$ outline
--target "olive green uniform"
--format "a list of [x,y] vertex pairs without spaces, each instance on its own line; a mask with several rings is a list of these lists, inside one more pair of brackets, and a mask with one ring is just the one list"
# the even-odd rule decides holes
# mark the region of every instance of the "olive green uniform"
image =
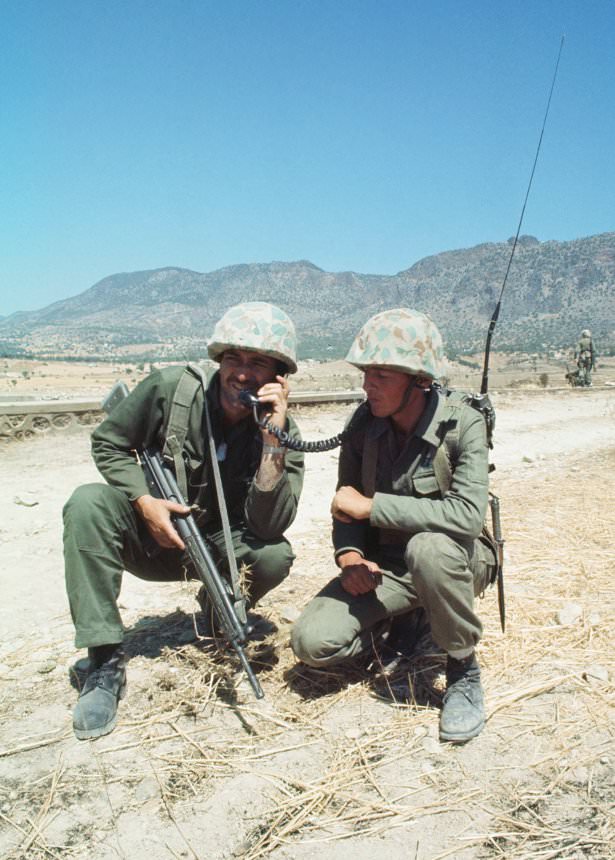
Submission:
[[[471,653],[483,630],[474,608],[474,599],[489,583],[495,562],[492,550],[480,538],[488,501],[488,453],[483,416],[469,406],[452,407],[440,391],[430,390],[424,412],[414,432],[400,445],[390,419],[367,415],[364,426],[343,444],[340,456],[338,486],[351,486],[374,499],[370,519],[345,523],[334,520],[333,539],[336,558],[351,549],[378,563],[383,572],[382,580],[375,590],[355,597],[344,590],[338,577],[330,582],[307,606],[292,630],[292,647],[299,659],[316,666],[331,664],[365,653],[386,628],[390,618],[423,605],[436,643],[454,657],[462,658]],[[451,446],[452,484],[443,498],[433,464],[434,452],[455,424],[455,444]],[[375,472],[373,494],[368,474],[370,458],[374,460]]]
[[[150,373],[92,434],[92,451],[96,465],[108,483],[83,485],[74,492],[64,508],[64,539],[66,586],[79,648],[122,642],[123,630],[117,603],[124,569],[146,580],[177,580],[194,576],[182,551],[158,548],[130,503],[150,491],[132,451],[151,446],[162,447],[173,396],[184,367],[171,367]],[[303,480],[303,454],[286,451],[284,473],[271,491],[260,490],[254,477],[261,461],[262,437],[251,415],[225,432],[219,400],[219,381],[216,373],[208,386],[207,396],[237,562],[250,565],[249,597],[252,604],[285,578],[295,557],[283,534],[295,517]],[[215,558],[226,571],[223,535],[213,479],[207,459],[208,442],[204,427],[203,390],[198,390],[188,416],[188,426],[184,445],[189,505],[197,505],[196,520]],[[288,417],[286,429],[293,435],[299,435],[295,422]]]
[[595,367],[596,357],[594,351],[592,338],[589,336],[581,336],[575,351],[575,356],[577,360],[578,374],[581,386],[591,386],[591,374]]

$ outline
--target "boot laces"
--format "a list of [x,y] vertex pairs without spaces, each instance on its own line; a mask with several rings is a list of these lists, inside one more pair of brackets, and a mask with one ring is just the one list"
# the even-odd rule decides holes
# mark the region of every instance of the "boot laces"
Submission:
[[464,696],[470,704],[475,705],[476,703],[475,698],[476,694],[480,692],[480,678],[476,677],[472,677],[467,674],[463,674],[449,684],[443,698],[443,702],[445,702],[454,695],[457,694]]
[[118,654],[113,656],[90,673],[84,685],[84,692],[94,689],[98,687],[112,692],[115,682],[120,682],[123,669],[123,660],[122,656]]

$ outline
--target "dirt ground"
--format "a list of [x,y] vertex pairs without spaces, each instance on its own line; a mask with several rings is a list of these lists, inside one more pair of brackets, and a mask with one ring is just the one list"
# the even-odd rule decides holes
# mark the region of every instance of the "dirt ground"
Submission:
[[[516,392],[498,395],[493,487],[500,497],[506,543],[507,631],[500,632],[495,591],[489,591],[479,605],[485,629],[479,649],[489,718],[483,734],[465,746],[440,745],[437,736],[441,656],[425,653],[386,680],[352,668],[317,673],[295,663],[288,645],[290,624],[307,600],[332,576],[328,506],[335,486],[336,452],[308,455],[305,489],[297,519],[289,532],[298,559],[288,580],[258,607],[276,628],[264,642],[250,644],[249,653],[266,694],[259,703],[228,658],[213,660],[199,638],[195,583],[154,585],[126,575],[121,600],[129,659],[128,687],[115,732],[95,742],[77,742],[70,727],[75,695],[67,673],[76,656],[63,584],[60,509],[74,486],[99,478],[90,457],[86,428],[3,446],[0,536],[2,551],[0,629],[0,857],[156,860],[188,859],[357,860],[440,860],[444,858],[613,858],[615,781],[613,618],[615,614],[614,551],[615,387],[586,390]],[[323,408],[298,412],[304,438],[326,437],[339,430],[349,407]]]

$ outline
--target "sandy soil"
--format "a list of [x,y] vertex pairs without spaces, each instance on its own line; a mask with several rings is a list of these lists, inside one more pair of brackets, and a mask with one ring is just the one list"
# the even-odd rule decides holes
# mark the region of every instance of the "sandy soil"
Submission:
[[[498,399],[494,486],[501,499],[505,529],[508,630],[500,632],[495,594],[491,590],[480,604],[486,632],[480,647],[489,718],[484,734],[462,748],[443,746],[437,740],[439,657],[424,656],[387,683],[351,669],[320,674],[295,665],[287,642],[290,623],[311,595],[331,576],[328,505],[335,485],[336,453],[310,455],[300,512],[289,534],[298,557],[292,575],[260,608],[277,629],[266,641],[250,647],[267,698],[258,704],[227,659],[213,663],[198,638],[194,583],[153,585],[126,575],[121,600],[127,635],[129,685],[116,732],[96,742],[77,742],[71,732],[71,712],[76,696],[66,674],[76,655],[63,587],[60,508],[74,486],[97,478],[85,429],[8,445],[1,451],[3,490],[0,509],[2,555],[0,625],[0,856],[7,858],[121,858],[157,860],[271,857],[275,860],[398,858],[612,858],[615,778],[613,633],[615,390],[507,394]],[[304,410],[298,415],[305,438],[328,436],[340,429],[347,409]]]

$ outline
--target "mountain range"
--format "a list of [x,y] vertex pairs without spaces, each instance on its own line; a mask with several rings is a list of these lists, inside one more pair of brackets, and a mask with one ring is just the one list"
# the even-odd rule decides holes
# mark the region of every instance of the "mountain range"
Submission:
[[[215,323],[228,307],[241,301],[258,300],[275,303],[288,312],[298,328],[300,357],[320,359],[342,357],[360,326],[370,316],[386,308],[406,306],[429,313],[442,331],[450,357],[481,351],[510,258],[513,239],[428,256],[395,275],[327,272],[308,261],[238,264],[207,273],[172,267],[108,276],[80,294],[32,312],[19,312],[0,319],[0,354],[80,358],[195,359],[205,355],[205,345]],[[550,352],[574,345],[582,328],[591,328],[600,354],[615,350],[615,231],[565,242],[544,241],[525,235],[519,239],[506,284],[492,346],[499,351]]]

